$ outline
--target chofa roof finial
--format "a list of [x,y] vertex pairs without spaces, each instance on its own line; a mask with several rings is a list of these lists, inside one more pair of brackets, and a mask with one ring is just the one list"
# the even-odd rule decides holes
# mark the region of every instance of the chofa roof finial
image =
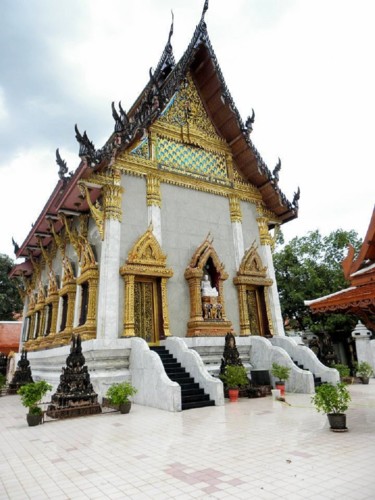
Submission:
[[204,19],[205,13],[207,12],[209,5],[209,0],[205,0],[205,1],[202,13],[201,20],[202,22]]
[[167,44],[170,45],[171,45],[171,39],[173,34],[174,26],[174,15],[173,10],[171,10],[172,18],[172,20]]

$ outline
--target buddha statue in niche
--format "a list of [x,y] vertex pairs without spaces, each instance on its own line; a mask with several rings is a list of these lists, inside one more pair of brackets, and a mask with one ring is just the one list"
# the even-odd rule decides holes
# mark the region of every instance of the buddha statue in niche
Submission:
[[202,297],[218,297],[218,292],[216,288],[217,287],[212,287],[209,277],[207,274],[205,274],[202,281],[201,282],[201,293]]

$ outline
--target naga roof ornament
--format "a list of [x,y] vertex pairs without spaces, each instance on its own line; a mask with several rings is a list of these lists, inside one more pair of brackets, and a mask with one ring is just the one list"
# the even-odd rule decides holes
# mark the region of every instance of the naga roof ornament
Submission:
[[281,161],[279,157],[277,164],[272,172],[272,176],[273,175],[276,182],[280,181],[279,180],[279,173],[281,169]]
[[59,148],[57,148],[56,151],[56,162],[59,167],[58,174],[58,175],[61,180],[65,181],[74,174],[70,171],[68,175],[68,169],[66,161],[62,159],[59,152]]
[[115,148],[115,141],[112,142],[108,141],[101,149],[97,150],[96,149],[92,141],[88,137],[85,130],[82,136],[76,124],[75,126],[76,138],[80,146],[79,151],[79,156],[83,159],[85,159],[91,168],[94,168],[100,164],[104,160],[110,160],[112,156],[113,152]]

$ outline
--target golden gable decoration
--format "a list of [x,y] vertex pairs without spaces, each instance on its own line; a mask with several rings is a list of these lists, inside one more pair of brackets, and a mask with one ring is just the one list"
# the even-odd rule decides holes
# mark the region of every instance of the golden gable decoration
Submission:
[[135,336],[135,282],[137,277],[155,277],[160,278],[160,292],[161,304],[162,328],[164,336],[170,336],[169,325],[169,319],[166,282],[173,274],[173,270],[166,268],[166,256],[163,252],[159,243],[152,231],[153,227],[151,223],[147,230],[137,241],[129,253],[127,261],[120,269],[120,273],[124,280],[124,290],[125,304],[123,332],[123,336],[128,337]]
[[273,283],[272,279],[267,278],[267,267],[263,265],[261,258],[257,250],[257,245],[254,243],[245,253],[236,276],[233,281],[237,288],[239,302],[240,324],[240,336],[254,335],[271,336],[273,331],[271,311],[270,307],[268,289]]
[[[205,336],[225,336],[232,328],[231,322],[227,320],[225,310],[224,290],[223,283],[228,277],[223,264],[220,260],[213,246],[213,239],[208,235],[201,245],[195,251],[184,275],[189,284],[190,304],[190,317],[187,334],[188,337]],[[205,274],[211,274],[211,278],[217,291],[217,296],[208,297],[202,296],[201,284]]]

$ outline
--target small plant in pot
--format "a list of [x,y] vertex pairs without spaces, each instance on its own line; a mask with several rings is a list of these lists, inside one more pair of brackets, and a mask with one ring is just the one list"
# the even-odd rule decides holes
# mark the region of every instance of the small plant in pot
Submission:
[[372,376],[374,372],[372,366],[367,362],[363,361],[356,364],[356,371],[357,375],[361,380],[363,384],[368,384],[369,382],[369,378]]
[[346,423],[346,416],[344,412],[348,409],[351,398],[349,391],[345,383],[341,382],[335,385],[326,383],[316,387],[316,392],[311,400],[318,412],[321,412],[327,414],[331,429],[334,431],[343,431],[347,430]]
[[285,395],[285,383],[288,379],[290,374],[291,368],[288,367],[283,365],[278,364],[274,362],[271,369],[271,374],[277,379],[275,383],[275,388],[280,390],[280,395],[283,396]]
[[339,373],[340,377],[340,380],[345,383],[350,383],[352,382],[352,378],[350,376],[350,367],[344,364],[338,363],[331,366],[336,369]]
[[2,392],[2,391],[6,384],[6,376],[2,374],[0,374],[0,397]]
[[29,383],[24,385],[19,388],[17,392],[21,397],[21,401],[24,406],[29,409],[27,416],[27,421],[29,426],[33,426],[38,425],[42,423],[43,415],[41,407],[39,406],[42,399],[47,393],[48,391],[52,390],[52,385],[48,384],[45,380],[41,380],[41,381]]
[[123,383],[112,384],[108,389],[106,395],[109,404],[114,407],[118,408],[121,413],[129,413],[131,406],[131,402],[129,398],[137,393],[137,389],[129,382],[121,382]]
[[229,398],[232,403],[238,400],[239,389],[241,386],[245,386],[249,384],[249,381],[247,375],[246,370],[243,365],[231,365],[226,365],[224,373],[221,377],[228,389]]

